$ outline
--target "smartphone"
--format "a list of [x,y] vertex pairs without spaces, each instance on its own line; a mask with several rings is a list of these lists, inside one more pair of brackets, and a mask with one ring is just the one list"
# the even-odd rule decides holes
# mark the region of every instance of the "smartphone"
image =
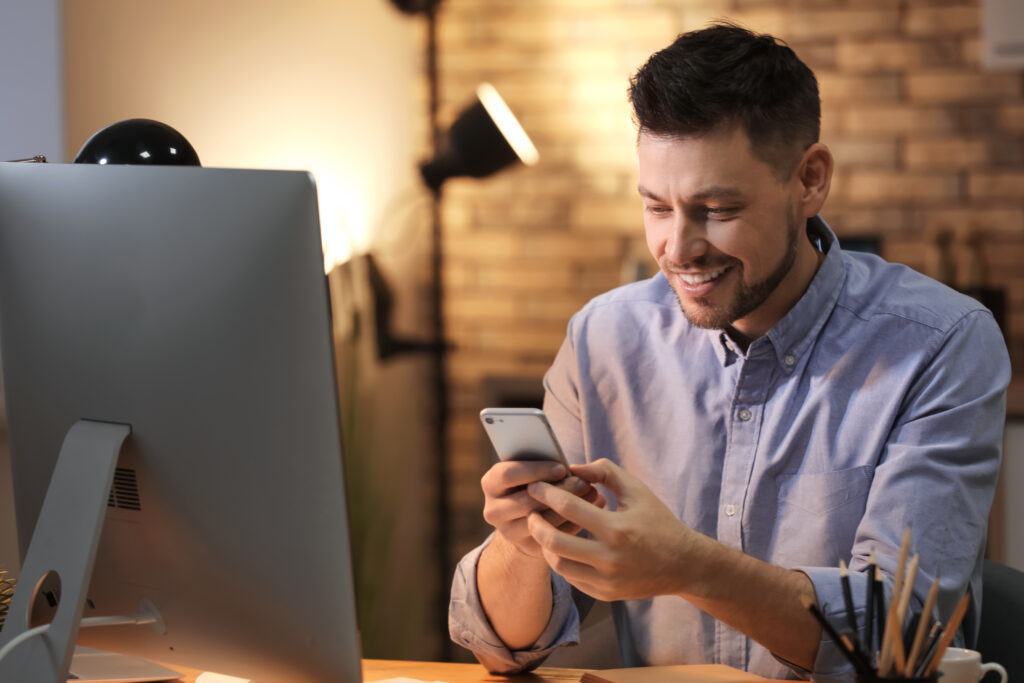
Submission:
[[564,464],[568,469],[568,463],[543,411],[535,408],[486,408],[480,412],[481,421],[499,458],[504,461],[547,460]]

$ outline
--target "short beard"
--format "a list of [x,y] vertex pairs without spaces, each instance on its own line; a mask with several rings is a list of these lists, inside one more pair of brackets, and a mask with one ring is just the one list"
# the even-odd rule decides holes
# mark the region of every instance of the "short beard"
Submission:
[[[803,221],[796,217],[789,216],[786,249],[777,267],[765,278],[759,282],[748,285],[742,281],[742,273],[739,274],[739,287],[734,297],[724,305],[712,305],[707,299],[694,299],[695,310],[687,310],[678,293],[673,289],[682,311],[689,322],[697,327],[708,329],[723,329],[748,315],[762,305],[783,280],[794,264],[798,249],[798,241]],[[737,261],[733,267],[741,267]]]

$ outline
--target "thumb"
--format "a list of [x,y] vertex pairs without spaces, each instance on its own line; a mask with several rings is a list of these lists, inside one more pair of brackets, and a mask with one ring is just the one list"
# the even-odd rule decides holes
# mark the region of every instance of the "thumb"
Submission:
[[638,480],[612,461],[603,458],[591,463],[571,466],[572,473],[591,484],[600,484],[612,492],[619,502],[620,506],[627,504],[632,497],[631,493]]

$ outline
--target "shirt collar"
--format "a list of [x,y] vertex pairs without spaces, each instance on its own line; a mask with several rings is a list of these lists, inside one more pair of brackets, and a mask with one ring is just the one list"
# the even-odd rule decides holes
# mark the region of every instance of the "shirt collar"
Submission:
[[[836,235],[819,215],[807,220],[807,234],[818,250],[825,253],[825,257],[804,294],[783,318],[776,323],[765,336],[753,341],[745,354],[747,358],[773,354],[784,372],[792,372],[807,353],[835,305],[845,278],[845,268]],[[730,366],[736,361],[741,353],[723,330],[708,330],[715,352],[723,366]]]
[[[824,325],[838,299],[845,276],[845,267],[836,235],[819,215],[807,220],[807,234],[819,250],[825,253],[825,257],[804,294],[783,318],[776,323],[766,335],[783,370],[787,372],[792,371],[806,354]],[[756,340],[752,346],[763,340]]]

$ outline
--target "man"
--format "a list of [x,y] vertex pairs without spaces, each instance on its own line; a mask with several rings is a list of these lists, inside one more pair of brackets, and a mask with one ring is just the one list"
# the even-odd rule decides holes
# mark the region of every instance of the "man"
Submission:
[[818,214],[827,197],[834,165],[830,150],[818,141],[820,108],[815,77],[787,46],[728,24],[684,34],[639,70],[629,90],[638,126],[639,185],[648,247],[660,266],[659,276],[598,296],[571,320],[566,341],[545,378],[545,410],[572,465],[572,476],[546,462],[497,463],[483,478],[486,520],[497,529],[489,541],[465,558],[456,573],[450,618],[452,635],[493,671],[516,671],[537,665],[554,647],[578,641],[578,622],[590,597],[611,601],[624,664],[722,663],[772,677],[849,675],[850,666],[800,602],[810,598],[837,626],[846,624],[837,562],[844,559],[854,572],[854,598],[862,632],[867,558],[875,551],[890,601],[903,530],[912,528],[911,550],[921,557],[911,609],[920,609],[932,580],[941,576],[938,610],[944,620],[966,590],[974,596],[962,633],[970,643],[976,635],[987,516],[998,471],[1009,365],[1003,340],[990,313],[972,300],[904,267],[844,250]]

